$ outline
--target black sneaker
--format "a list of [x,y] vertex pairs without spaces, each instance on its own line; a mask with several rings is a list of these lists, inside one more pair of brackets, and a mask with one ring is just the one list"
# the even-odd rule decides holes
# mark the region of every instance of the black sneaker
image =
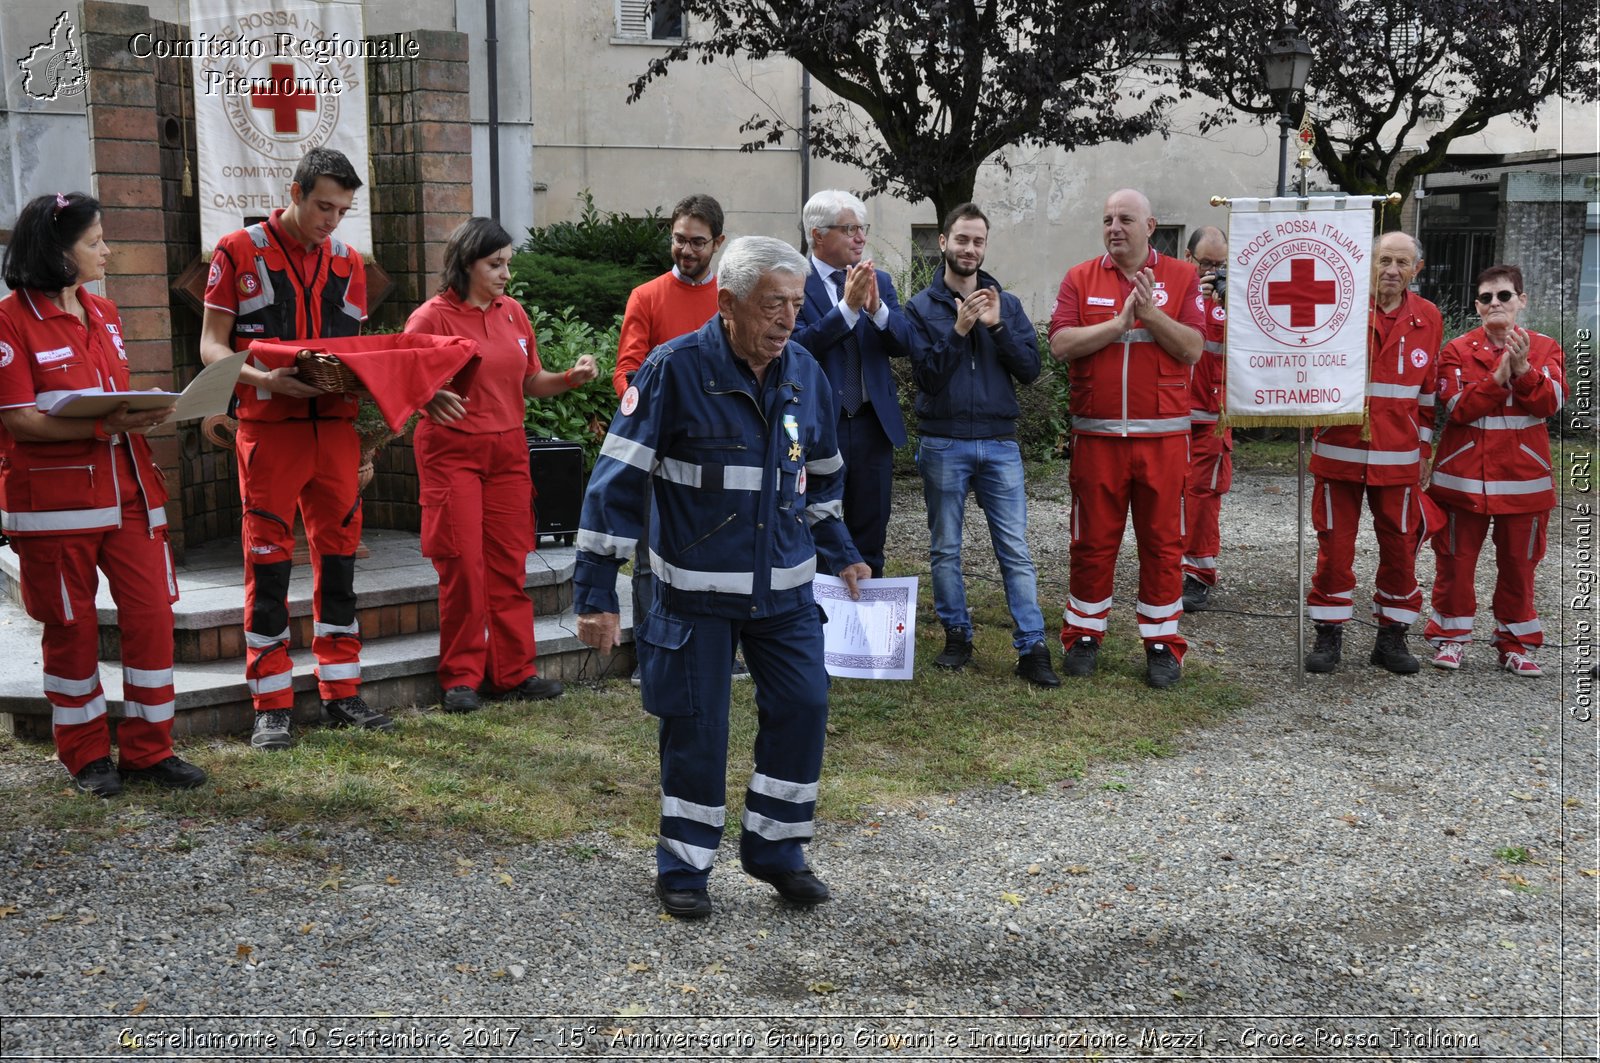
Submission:
[[71,776],[78,790],[103,798],[107,798],[120,795],[123,789],[121,777],[108,756],[93,760]]
[[393,720],[386,715],[373,709],[358,694],[323,702],[324,709],[337,726],[352,726],[375,731],[389,731],[395,727]]
[[1370,662],[1396,674],[1416,674],[1420,668],[1419,660],[1409,652],[1406,643],[1407,626],[1400,624],[1385,624],[1380,626],[1374,647],[1370,657]]
[[255,718],[250,743],[253,748],[264,750],[275,750],[291,748],[294,741],[291,728],[291,711],[286,709],[277,710],[257,711]]
[[1164,689],[1172,686],[1178,682],[1181,676],[1181,664],[1166,644],[1156,643],[1147,648],[1147,671],[1146,680],[1148,685],[1157,689]]
[[1305,658],[1304,668],[1307,672],[1321,674],[1333,672],[1340,662],[1342,654],[1342,624],[1326,623],[1316,623],[1315,628],[1315,644]]
[[1053,670],[1049,648],[1045,643],[1041,642],[1030,647],[1028,651],[1019,656],[1015,669],[1016,675],[1037,686],[1048,688],[1055,688],[1061,686],[1061,680]]
[[121,768],[121,774],[125,782],[143,782],[170,789],[194,789],[204,784],[208,777],[204,770],[173,755],[155,764],[142,768]]
[[441,708],[448,713],[470,713],[482,709],[482,702],[477,691],[469,686],[457,686],[445,691],[442,701]]
[[1202,611],[1208,607],[1212,586],[1191,575],[1184,575],[1182,602],[1184,611],[1189,612]]
[[1081,636],[1067,649],[1064,659],[1064,671],[1068,677],[1086,677],[1095,673],[1100,646],[1091,636]]
[[559,682],[533,675],[524,680],[516,686],[496,696],[495,700],[546,700],[560,697],[564,692],[564,686]]
[[970,663],[973,655],[973,644],[969,634],[961,629],[947,628],[944,650],[934,660],[934,666],[949,670],[960,670]]

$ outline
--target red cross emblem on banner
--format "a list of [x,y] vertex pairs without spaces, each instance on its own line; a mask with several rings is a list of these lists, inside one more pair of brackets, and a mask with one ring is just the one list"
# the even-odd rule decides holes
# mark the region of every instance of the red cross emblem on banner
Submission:
[[273,111],[274,133],[297,133],[299,129],[299,112],[316,110],[316,94],[300,90],[296,85],[293,65],[286,63],[272,63],[269,68],[270,76],[255,83],[250,91],[252,108]]
[[1268,284],[1268,304],[1274,306],[1290,306],[1290,327],[1295,328],[1315,328],[1318,306],[1336,304],[1338,295],[1337,286],[1333,280],[1316,280],[1317,259],[1297,256],[1290,261],[1290,279],[1286,281],[1273,281]]

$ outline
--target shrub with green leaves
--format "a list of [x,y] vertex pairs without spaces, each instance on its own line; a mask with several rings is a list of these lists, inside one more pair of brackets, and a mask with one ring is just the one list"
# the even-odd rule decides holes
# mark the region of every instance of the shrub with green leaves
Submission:
[[559,373],[573,366],[583,354],[592,354],[600,372],[594,381],[553,397],[526,400],[524,424],[530,434],[582,443],[585,471],[592,467],[618,402],[611,384],[620,330],[616,323],[600,330],[578,317],[570,306],[553,313],[531,304],[525,304],[534,328],[541,362],[545,369]]
[[658,207],[640,217],[596,209],[592,193],[586,189],[578,196],[584,205],[577,222],[561,222],[529,230],[529,238],[518,250],[594,262],[604,262],[641,269],[651,276],[664,272],[671,267],[669,223]]
[[512,275],[507,292],[526,304],[549,308],[570,308],[576,317],[598,329],[610,328],[625,310],[627,299],[633,288],[663,271],[545,253],[522,252],[515,255],[510,264]]

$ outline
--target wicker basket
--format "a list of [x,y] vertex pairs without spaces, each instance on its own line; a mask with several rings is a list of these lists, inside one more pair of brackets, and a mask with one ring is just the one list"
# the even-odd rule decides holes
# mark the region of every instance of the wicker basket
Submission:
[[331,393],[356,391],[361,387],[358,378],[336,356],[322,352],[303,349],[296,353],[297,378],[301,381]]

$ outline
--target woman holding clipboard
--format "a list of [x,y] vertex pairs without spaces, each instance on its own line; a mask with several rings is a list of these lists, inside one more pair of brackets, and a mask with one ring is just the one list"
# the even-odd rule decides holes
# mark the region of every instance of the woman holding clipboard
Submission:
[[[23,605],[42,624],[43,690],[51,706],[56,752],[80,790],[102,797],[115,796],[129,780],[172,788],[194,788],[206,782],[205,771],[175,756],[169,739],[174,711],[172,603],[178,596],[166,531],[164,479],[144,435],[172,415],[173,409],[131,410],[126,402],[99,416],[51,416],[44,414],[64,392],[92,389],[130,391],[130,376],[119,313],[112,302],[82,289],[84,284],[102,279],[110,252],[103,238],[99,203],[87,194],[52,194],[33,199],[21,210],[0,270],[12,293],[0,302],[0,527],[19,557]],[[118,727],[120,767],[112,762],[106,704],[98,669],[97,569],[105,571],[118,611],[122,635],[124,717]]]

